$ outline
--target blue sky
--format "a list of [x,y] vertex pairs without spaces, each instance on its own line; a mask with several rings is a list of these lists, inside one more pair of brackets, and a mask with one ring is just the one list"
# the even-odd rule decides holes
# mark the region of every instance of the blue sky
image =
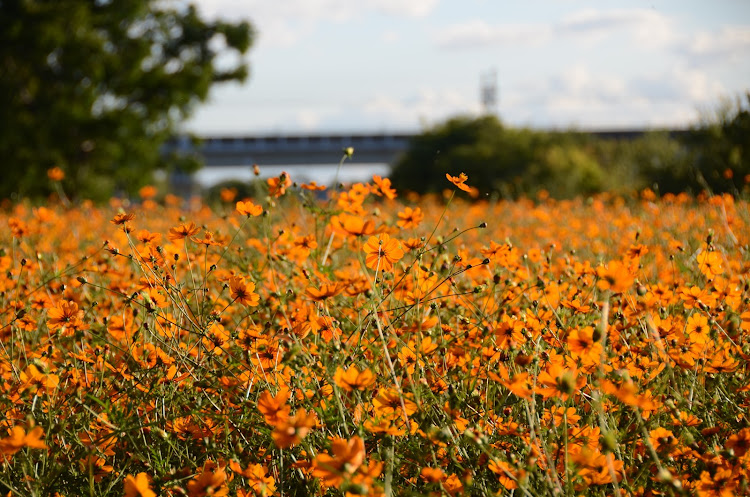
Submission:
[[750,89],[750,0],[679,1],[655,0],[528,0],[523,2],[503,0],[194,0],[203,15],[231,20],[249,19],[259,34],[249,53],[251,76],[243,85],[224,85],[213,90],[209,102],[201,106],[185,128],[203,135],[320,132],[414,132],[458,114],[480,113],[480,76],[496,71],[499,95],[497,113],[506,124],[542,128],[578,127],[584,129],[673,126],[686,126],[717,106],[721,98],[737,97]]

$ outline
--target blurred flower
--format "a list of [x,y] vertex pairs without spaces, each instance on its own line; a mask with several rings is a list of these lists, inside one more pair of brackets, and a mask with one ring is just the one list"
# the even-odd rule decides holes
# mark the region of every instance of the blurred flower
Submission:
[[117,225],[122,225],[132,220],[137,216],[133,213],[126,213],[122,212],[115,215],[115,216],[111,221],[111,223]]
[[168,234],[168,238],[173,241],[182,240],[196,234],[201,230],[195,225],[194,221],[189,223],[184,223],[176,227],[170,228]]
[[697,257],[697,262],[698,262],[700,271],[708,278],[713,278],[723,273],[722,260],[718,252],[703,250]]
[[359,436],[355,436],[348,440],[341,438],[336,438],[331,442],[331,454],[320,453],[313,461],[313,475],[323,480],[326,485],[336,487],[340,486],[344,481],[348,480],[357,469],[361,466],[364,461],[365,455],[365,449],[364,442]]
[[334,230],[355,236],[367,235],[374,232],[374,223],[371,219],[366,221],[362,218],[358,216],[342,213],[341,215],[331,217],[331,225]]
[[292,416],[281,420],[275,427],[272,433],[272,437],[277,447],[282,448],[288,448],[299,443],[302,439],[306,437],[312,427],[316,425],[317,419],[314,413],[308,413],[304,409],[300,409]]
[[289,176],[286,172],[282,172],[279,177],[272,177],[267,179],[267,183],[269,187],[269,195],[273,197],[279,197],[285,194],[287,188],[291,186],[292,182]]
[[143,200],[155,198],[158,192],[157,188],[151,185],[147,185],[139,189],[139,195]]
[[211,460],[205,463],[201,473],[188,482],[187,487],[189,497],[223,497],[227,496],[229,491],[226,485],[226,473],[224,467],[218,465]]
[[42,439],[44,437],[43,430],[39,425],[33,428],[27,433],[21,426],[14,426],[9,432],[9,436],[5,438],[0,439],[0,455],[6,456],[10,456],[16,453],[25,447],[34,449],[47,449],[49,448]]
[[225,203],[229,203],[233,201],[236,197],[239,191],[235,188],[222,188],[220,191],[220,195],[221,201]]
[[376,380],[375,376],[368,368],[361,371],[355,366],[351,366],[346,370],[340,367],[338,367],[334,376],[334,381],[339,387],[348,392],[355,390],[364,390],[373,385]]
[[270,425],[275,425],[288,417],[291,408],[286,404],[289,398],[289,389],[280,389],[274,397],[268,391],[264,391],[260,396],[257,405],[259,410],[263,415],[266,422]]
[[236,210],[240,215],[244,215],[248,217],[253,216],[258,216],[263,213],[263,209],[261,205],[255,205],[252,201],[249,200],[245,201],[238,201],[236,204]]
[[47,171],[47,175],[50,180],[55,181],[61,181],[65,178],[65,174],[63,170],[58,167],[54,167],[48,170]]
[[384,196],[390,199],[395,199],[397,195],[395,190],[391,186],[391,182],[389,178],[382,178],[377,175],[373,175],[373,181],[376,185],[377,189],[372,192],[379,196]]
[[131,475],[127,475],[124,480],[124,487],[125,497],[156,497],[156,493],[151,490],[149,476],[144,471],[134,477]]
[[412,228],[416,228],[424,218],[424,215],[421,208],[417,207],[413,209],[410,207],[405,207],[403,211],[397,214],[399,219],[397,223],[399,227],[407,229]]

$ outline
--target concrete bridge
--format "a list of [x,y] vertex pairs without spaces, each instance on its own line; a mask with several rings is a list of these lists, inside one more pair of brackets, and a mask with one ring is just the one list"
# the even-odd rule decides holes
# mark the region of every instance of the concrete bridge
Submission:
[[166,147],[166,151],[188,154],[195,153],[202,157],[207,167],[247,166],[257,164],[265,166],[314,165],[335,164],[339,162],[346,148],[352,147],[355,151],[350,163],[386,164],[393,165],[401,154],[406,151],[413,135],[407,134],[313,134],[307,135],[228,136],[202,138],[202,143],[195,148],[188,137],[179,137],[170,141]]
[[[194,146],[188,137],[182,136],[169,141],[165,146],[165,152],[175,152],[183,154],[198,154],[208,168],[215,167],[246,166],[257,164],[262,166],[327,165],[339,163],[345,148],[350,147],[354,148],[354,156],[346,163],[355,164],[381,164],[394,165],[400,155],[406,151],[413,134],[403,133],[342,134],[311,134],[202,137],[200,145]],[[634,139],[644,134],[648,130],[612,130],[580,131],[606,139]],[[672,136],[682,134],[685,130],[667,130]]]

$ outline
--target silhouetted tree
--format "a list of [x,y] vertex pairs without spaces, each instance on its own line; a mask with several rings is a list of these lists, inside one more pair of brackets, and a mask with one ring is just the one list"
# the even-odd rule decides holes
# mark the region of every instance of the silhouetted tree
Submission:
[[[160,145],[173,133],[176,123],[190,115],[196,104],[205,100],[213,83],[245,80],[248,70],[241,57],[251,46],[254,33],[247,22],[233,23],[202,20],[193,5],[174,7],[156,0],[0,0],[0,167],[2,172],[0,198],[15,195],[45,194],[44,172],[55,165],[65,170],[68,191],[104,197],[116,188],[132,191],[146,182],[155,168],[165,165],[159,151]],[[221,54],[235,54],[219,64],[217,58]]]

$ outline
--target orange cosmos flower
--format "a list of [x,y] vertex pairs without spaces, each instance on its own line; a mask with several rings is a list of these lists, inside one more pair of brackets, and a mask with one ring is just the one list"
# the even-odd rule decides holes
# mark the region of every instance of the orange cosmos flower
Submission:
[[206,247],[211,246],[223,247],[223,243],[215,239],[213,233],[209,231],[205,231],[204,238],[200,239],[196,238],[194,241],[199,244],[205,245]]
[[412,228],[416,228],[424,218],[424,215],[420,207],[416,207],[414,210],[410,207],[405,207],[403,211],[398,213],[399,220],[397,223],[398,226],[405,229]]
[[732,497],[739,494],[733,491],[737,489],[739,480],[738,476],[731,466],[725,466],[723,467],[717,467],[713,472],[705,471],[701,472],[700,479],[696,487],[697,495],[701,496],[720,497]]
[[313,476],[321,478],[325,484],[332,487],[336,487],[351,477],[354,472],[361,466],[364,461],[365,455],[365,449],[364,442],[359,436],[355,436],[349,440],[338,438],[333,439],[331,446],[331,451],[332,455],[323,453],[319,454],[313,461]]
[[445,489],[448,494],[452,496],[455,495],[462,495],[464,488],[463,484],[459,478],[456,474],[450,474],[445,480],[442,485]]
[[249,491],[238,490],[238,497],[248,497],[259,496],[264,497],[272,495],[276,491],[275,480],[272,476],[268,475],[268,468],[260,464],[250,464],[247,468],[243,470],[236,461],[232,461],[229,465],[234,472],[246,478],[247,482],[251,487]]
[[518,488],[517,477],[516,470],[509,464],[503,461],[497,460],[491,460],[488,467],[492,472],[498,475],[501,485],[507,489],[512,490]]
[[399,240],[391,239],[387,233],[382,233],[377,236],[370,237],[363,248],[366,254],[366,266],[372,269],[388,271],[393,268],[393,264],[402,258],[404,253],[400,246]]
[[389,178],[382,178],[377,175],[373,175],[373,181],[376,185],[377,189],[373,191],[374,194],[380,196],[384,196],[390,199],[395,199],[397,195],[395,190],[391,186],[391,182]]
[[146,185],[139,190],[139,195],[143,200],[154,198],[158,192],[157,188],[151,185]]
[[544,421],[552,420],[554,425],[555,426],[560,427],[565,421],[570,425],[575,425],[580,420],[580,416],[576,414],[576,409],[572,407],[565,408],[564,406],[552,406],[544,416]]
[[504,381],[503,384],[511,393],[522,398],[529,398],[533,392],[532,387],[531,389],[529,374],[524,372],[525,373],[519,373]]
[[259,410],[263,415],[266,422],[270,425],[275,425],[288,417],[291,408],[286,404],[289,398],[289,389],[283,388],[278,391],[277,396],[272,396],[269,391],[264,391],[260,396],[257,404]]
[[252,201],[249,200],[245,201],[238,201],[236,204],[236,209],[239,214],[249,217],[253,216],[254,217],[258,216],[262,214],[263,210],[262,206],[255,205]]
[[158,242],[161,237],[161,233],[153,233],[144,229],[137,232],[136,237],[140,242],[146,244],[154,242]]
[[334,284],[328,283],[324,283],[326,284],[321,284],[319,289],[312,287],[308,287],[304,290],[308,297],[315,301],[322,301],[328,298],[339,294],[343,289],[343,285],[338,283]]
[[45,373],[39,370],[34,364],[30,364],[24,371],[21,371],[19,377],[23,384],[22,390],[31,389],[38,395],[45,393],[50,394],[58,387],[60,380],[59,376],[51,373]]
[[310,432],[311,428],[316,425],[317,419],[314,413],[309,414],[304,409],[300,409],[293,416],[283,420],[275,426],[272,436],[277,447],[282,448],[289,448],[298,443]]
[[279,177],[272,177],[267,179],[267,183],[269,187],[269,195],[273,197],[279,197],[285,194],[287,188],[291,186],[292,182],[289,176],[286,172],[282,172]]
[[469,192],[469,187],[464,183],[468,180],[468,176],[464,173],[460,173],[460,175],[456,177],[446,173],[446,178],[457,187],[460,189]]
[[27,433],[21,426],[15,426],[11,429],[8,437],[0,439],[0,455],[6,456],[10,456],[16,453],[25,447],[40,449],[49,449],[42,439],[44,436],[42,427],[36,426]]
[[628,266],[621,261],[617,260],[613,260],[606,266],[600,266],[596,268],[596,273],[599,279],[597,283],[598,288],[602,290],[610,290],[615,293],[619,293],[627,291],[634,284],[634,277],[630,272]]
[[63,170],[58,167],[54,167],[46,171],[47,172],[48,178],[53,181],[61,181],[65,178],[65,174]]
[[420,473],[420,477],[424,480],[429,483],[436,483],[440,481],[444,478],[445,474],[441,469],[437,468],[427,467],[423,467]]
[[630,379],[618,385],[606,379],[602,384],[602,391],[617,398],[623,403],[646,410],[653,410],[654,404],[649,395],[639,395],[635,383]]
[[230,295],[233,300],[242,304],[250,306],[257,306],[259,303],[259,294],[254,293],[255,285],[253,282],[245,282],[244,278],[235,276],[230,278],[229,282],[230,288]]
[[381,389],[372,402],[376,416],[390,416],[402,414],[404,409],[409,416],[417,411],[417,404],[407,396],[403,395],[403,400],[396,389]]
[[192,236],[196,234],[201,230],[197,227],[193,221],[189,223],[180,225],[169,229],[168,236],[169,240],[175,241],[184,239]]
[[409,238],[404,242],[404,246],[409,250],[413,250],[421,248],[424,244],[424,240],[416,238]]
[[156,493],[151,490],[149,476],[144,472],[140,472],[137,476],[127,475],[124,480],[124,487],[125,497],[156,497]]
[[238,193],[238,190],[235,188],[222,188],[220,191],[220,197],[223,203],[228,203],[234,200]]
[[130,221],[137,216],[133,213],[119,213],[109,222],[116,225],[121,225],[126,223]]
[[326,186],[322,185],[318,185],[316,181],[312,181],[309,183],[300,185],[301,188],[306,190],[317,191],[322,191],[326,189]]
[[226,473],[224,467],[218,465],[212,461],[208,461],[204,466],[201,474],[189,481],[187,485],[188,495],[191,497],[202,497],[206,496],[219,497],[223,497],[227,496],[229,491],[226,485]]
[[62,300],[57,303],[56,307],[48,309],[48,318],[47,325],[50,330],[55,330],[63,328],[67,328],[72,330],[83,329],[85,327],[82,321],[84,314],[83,310],[79,310],[77,302],[69,301]]
[[355,390],[364,390],[374,384],[376,379],[373,373],[368,369],[360,371],[354,366],[352,366],[345,371],[339,366],[334,376],[334,381],[339,387],[348,392]]
[[695,311],[688,319],[686,323],[685,333],[691,343],[707,343],[709,340],[710,327],[706,316]]
[[334,230],[355,236],[367,235],[374,232],[374,223],[371,219],[366,221],[359,216],[343,213],[338,216],[333,216],[331,219],[331,225]]
[[649,439],[654,448],[657,452],[666,451],[670,451],[677,447],[678,441],[671,430],[668,430],[662,427],[659,427],[649,432]]
[[543,371],[539,374],[536,392],[542,395],[545,399],[554,397],[558,397],[563,400],[567,400],[578,388],[577,381],[577,372],[574,370],[566,369],[562,366],[558,364],[550,364],[547,371]]
[[[590,326],[587,326],[582,328],[575,328],[571,330],[567,338],[568,347],[573,356],[578,356],[590,354],[598,355],[601,351],[601,347],[599,343],[594,341],[594,328]],[[594,347],[599,344],[599,347]]]
[[470,194],[474,198],[478,197],[479,191],[475,188],[465,184],[468,178],[468,176],[464,173],[460,173],[459,177],[452,176],[446,173],[446,178],[457,187],[462,190]]
[[722,260],[720,256],[717,252],[704,250],[697,257],[697,262],[698,262],[700,271],[708,278],[713,278],[723,273]]
[[750,449],[750,428],[745,428],[733,435],[731,435],[725,444],[725,448],[733,451],[735,456],[739,458],[743,457]]

